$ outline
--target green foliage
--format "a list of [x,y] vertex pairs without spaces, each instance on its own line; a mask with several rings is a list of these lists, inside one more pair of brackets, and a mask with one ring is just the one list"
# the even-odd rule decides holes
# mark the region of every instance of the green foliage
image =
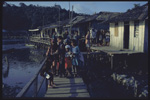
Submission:
[[[19,6],[11,5],[5,2],[5,6],[3,6],[2,13],[2,23],[3,27],[1,28],[8,30],[26,30],[30,28],[38,28],[36,27],[41,26],[53,23],[59,20],[59,9],[54,7],[42,7],[37,5],[37,6],[31,4],[28,6],[23,3],[18,4],[21,6]],[[60,9],[60,19],[61,21],[65,20],[69,18],[69,11],[68,11],[64,9]],[[73,14],[75,18],[78,14],[74,12]]]

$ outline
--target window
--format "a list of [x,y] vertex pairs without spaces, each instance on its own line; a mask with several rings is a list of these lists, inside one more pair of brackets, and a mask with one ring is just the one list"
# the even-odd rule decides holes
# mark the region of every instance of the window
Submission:
[[117,38],[118,34],[118,23],[115,23],[115,32],[114,33],[116,34],[114,34]]
[[139,21],[134,21],[134,37],[137,37],[139,33]]

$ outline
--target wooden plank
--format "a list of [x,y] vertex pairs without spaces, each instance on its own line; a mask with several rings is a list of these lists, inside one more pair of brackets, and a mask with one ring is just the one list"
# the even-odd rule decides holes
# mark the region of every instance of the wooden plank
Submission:
[[57,82],[65,82],[78,83],[83,83],[83,80],[80,78],[72,78],[68,79],[66,78],[62,78],[54,77],[54,81]]
[[73,84],[69,83],[70,84],[64,83],[62,84],[56,84],[56,86],[60,87],[69,86],[73,86],[71,87],[78,86],[85,86],[85,84],[83,83],[77,83]]
[[66,88],[79,89],[86,89],[86,86],[84,85],[64,85],[60,86],[58,85],[55,87],[56,89],[60,88],[58,89],[62,88]]
[[89,94],[90,93],[76,93],[70,94],[72,93],[69,93],[65,94],[61,94],[49,95],[45,95],[45,97],[56,97],[54,98],[63,97],[90,97]]
[[64,93],[65,90],[65,93],[69,93],[72,92],[70,93],[76,92],[80,93],[85,92],[89,92],[87,90],[83,88],[84,89],[76,89],[70,88],[72,89],[68,88],[60,88],[58,92],[58,90],[54,88],[55,89],[50,89],[47,91],[47,95],[48,94],[52,93],[50,94],[55,93]]
[[134,50],[124,49],[122,50],[114,47],[108,46],[102,46],[100,47],[91,47],[92,50],[95,50],[104,52],[110,55],[117,54],[130,54],[137,53],[141,53],[143,52],[132,51]]
[[72,82],[68,83],[70,81],[66,82],[61,82],[55,81],[53,82],[57,85],[64,84],[82,84],[82,82],[78,83],[76,83]]
[[80,80],[56,80],[54,79],[55,82],[65,82],[78,83],[82,83],[84,81]]

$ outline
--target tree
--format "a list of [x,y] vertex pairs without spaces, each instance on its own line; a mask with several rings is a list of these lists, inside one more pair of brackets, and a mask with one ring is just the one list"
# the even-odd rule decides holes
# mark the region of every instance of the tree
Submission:
[[23,3],[19,3],[20,7],[26,8],[25,7],[27,6]]
[[[43,15],[44,17],[44,23],[45,25],[53,23],[57,21],[58,21],[59,17],[59,10],[56,5],[56,7],[47,7],[37,6],[30,4],[29,6],[23,3],[18,4],[21,6],[18,6],[12,5],[5,3],[7,2],[4,2],[5,6],[4,5],[2,15],[3,20],[2,18],[3,23],[2,24],[4,29],[11,30],[17,30],[19,29],[24,30],[22,29],[36,28],[43,25]],[[69,11],[68,11],[64,9],[60,9],[60,20],[62,21],[68,19]],[[78,15],[80,14],[78,14],[74,12],[74,14],[73,12],[74,17]]]
[[140,7],[140,4],[134,4],[134,8]]

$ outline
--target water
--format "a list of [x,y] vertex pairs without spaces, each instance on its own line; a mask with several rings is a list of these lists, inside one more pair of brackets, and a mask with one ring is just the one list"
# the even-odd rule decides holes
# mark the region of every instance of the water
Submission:
[[[15,97],[27,83],[37,72],[38,71],[40,66],[39,66],[41,62],[42,62],[44,58],[45,50],[39,49],[34,48],[34,46],[26,46],[24,41],[22,40],[19,42],[14,40],[3,40],[3,51],[8,50],[13,48],[15,50],[8,52],[6,52],[2,54],[2,77],[3,87],[2,91],[3,97]],[[7,67],[7,62],[6,64],[5,57],[7,56],[9,64],[9,67]],[[12,42],[13,41],[13,44]]]

